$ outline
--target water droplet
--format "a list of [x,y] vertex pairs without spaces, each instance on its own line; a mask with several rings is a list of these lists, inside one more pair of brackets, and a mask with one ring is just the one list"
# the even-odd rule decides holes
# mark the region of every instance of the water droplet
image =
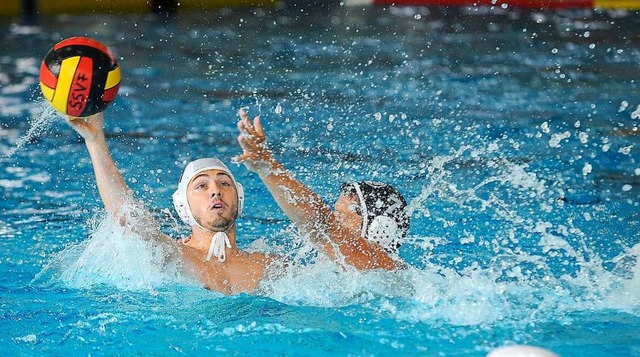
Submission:
[[619,148],[618,152],[625,155],[629,155],[633,146],[634,145],[629,145],[631,146],[623,147]]
[[550,132],[549,125],[547,122],[543,122],[541,126],[541,130],[545,133],[549,133]]
[[560,146],[562,140],[567,139],[571,136],[571,132],[567,131],[566,132],[558,134],[553,134],[551,139],[549,141],[549,146],[554,148]]
[[622,101],[619,108],[618,112],[620,112],[624,111],[628,108],[629,104],[627,101]]
[[589,136],[588,134],[584,132],[580,132],[578,136],[581,143],[586,144],[588,141]]

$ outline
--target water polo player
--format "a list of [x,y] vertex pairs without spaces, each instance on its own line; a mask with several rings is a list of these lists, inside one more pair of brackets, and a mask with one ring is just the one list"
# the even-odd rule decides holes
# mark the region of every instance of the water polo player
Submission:
[[[112,158],[107,146],[103,126],[104,122],[103,113],[86,118],[67,117],[67,123],[83,137],[91,159],[100,195],[107,211],[121,222],[130,226],[132,230],[140,232],[147,238],[152,237],[174,249],[184,261],[186,271],[207,288],[226,294],[235,294],[243,292],[254,292],[258,287],[268,265],[273,259],[261,253],[248,253],[237,248],[236,241],[236,219],[241,212],[244,201],[243,188],[235,179],[231,172],[221,161],[211,158],[196,160],[187,165],[182,175],[177,189],[173,196],[174,205],[181,219],[191,227],[191,235],[183,240],[181,244],[162,233],[150,214],[141,207],[136,207],[129,217],[127,206],[134,201],[133,195]],[[149,217],[142,221],[134,217]],[[215,255],[218,259],[210,259]]]
[[240,133],[238,140],[244,152],[234,160],[244,163],[249,170],[257,173],[279,206],[303,234],[309,234],[313,242],[321,247],[331,257],[360,269],[381,269],[393,270],[404,266],[397,254],[397,250],[407,233],[409,226],[409,218],[406,212],[406,201],[396,189],[387,184],[371,182],[362,182],[345,184],[332,212],[330,208],[318,195],[288,172],[266,147],[266,136],[258,116],[252,123],[246,111],[240,109],[238,126]]

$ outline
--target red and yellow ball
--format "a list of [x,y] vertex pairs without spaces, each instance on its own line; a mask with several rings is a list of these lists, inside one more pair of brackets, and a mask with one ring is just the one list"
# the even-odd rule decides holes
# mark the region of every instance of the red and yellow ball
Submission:
[[104,44],[87,37],[73,37],[64,40],[55,45],[47,54],[42,62],[40,70],[40,86],[45,99],[57,110],[63,114],[75,117],[86,117],[104,111],[109,104],[115,99],[120,86],[121,72],[116,59]]

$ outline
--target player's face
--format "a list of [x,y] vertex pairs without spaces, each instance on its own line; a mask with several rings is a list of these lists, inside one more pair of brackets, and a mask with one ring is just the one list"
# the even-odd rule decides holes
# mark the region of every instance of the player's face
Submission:
[[361,228],[363,220],[361,213],[360,204],[356,196],[346,193],[342,193],[336,202],[334,207],[335,213],[334,213],[337,219],[343,227],[347,228],[354,231],[359,231]]
[[227,231],[233,224],[238,215],[237,200],[237,192],[234,182],[228,174],[220,170],[207,170],[196,175],[189,184],[187,188],[187,199],[193,215],[197,222],[202,226],[215,232],[220,232]]

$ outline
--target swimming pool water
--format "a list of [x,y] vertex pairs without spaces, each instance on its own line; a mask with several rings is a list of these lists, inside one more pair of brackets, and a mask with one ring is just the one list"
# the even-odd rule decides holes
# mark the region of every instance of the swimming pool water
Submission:
[[[639,109],[640,17],[633,11],[566,11],[548,12],[477,8],[443,9],[418,7],[294,9],[245,9],[179,14],[175,18],[122,14],[41,17],[35,24],[22,24],[11,18],[0,19],[0,149],[2,202],[0,212],[0,350],[6,355],[79,354],[240,354],[259,353],[297,355],[483,355],[495,347],[511,344],[539,345],[563,355],[640,355],[640,214]],[[162,249],[105,221],[84,145],[39,96],[38,81],[39,60],[62,37],[90,36],[106,43],[118,57],[124,75],[119,97],[106,113],[107,141],[130,186],[168,232],[177,237],[187,232],[174,221],[170,198],[186,159],[215,154],[227,161],[240,152],[236,142],[235,111],[244,105],[263,118],[271,146],[283,163],[332,204],[342,181],[373,178],[394,183],[411,202],[412,220],[409,239],[400,252],[412,268],[396,273],[341,271],[322,259],[291,227],[255,176],[238,165],[231,168],[247,190],[247,207],[238,224],[240,247],[278,252],[300,262],[283,276],[266,283],[258,295],[222,296],[202,289],[180,275],[178,267],[161,265]]]

